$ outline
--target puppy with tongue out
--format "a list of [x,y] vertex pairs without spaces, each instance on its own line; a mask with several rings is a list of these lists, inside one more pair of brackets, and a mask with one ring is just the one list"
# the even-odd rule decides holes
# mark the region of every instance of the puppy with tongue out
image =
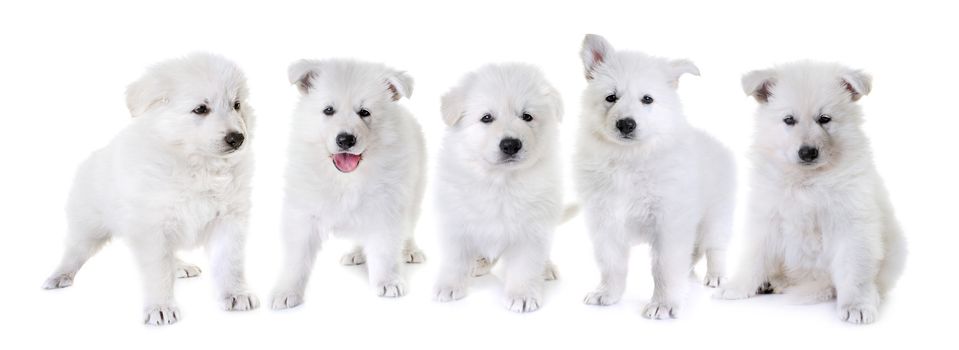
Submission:
[[399,297],[406,293],[406,285],[400,271],[402,263],[421,263],[425,257],[412,240],[425,183],[425,141],[419,124],[401,104],[400,99],[411,95],[413,85],[412,78],[405,73],[379,64],[345,60],[302,60],[290,65],[289,81],[298,88],[301,96],[294,113],[286,181],[282,234],[285,241],[285,261],[273,295],[273,309],[291,308],[303,303],[306,285],[319,249],[330,235],[353,240],[357,246],[340,260],[345,265],[366,265],[370,283],[378,296]]

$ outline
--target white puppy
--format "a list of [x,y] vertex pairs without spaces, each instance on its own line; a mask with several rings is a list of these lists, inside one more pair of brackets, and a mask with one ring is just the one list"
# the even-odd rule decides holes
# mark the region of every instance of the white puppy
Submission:
[[541,306],[544,272],[549,279],[555,277],[549,259],[553,231],[562,216],[560,169],[557,153],[558,126],[562,115],[562,102],[558,93],[535,67],[523,64],[487,65],[468,75],[442,98],[442,117],[448,126],[439,158],[437,194],[438,213],[441,221],[441,242],[444,258],[435,292],[436,301],[449,301],[464,298],[470,274],[484,274],[489,268],[501,256],[505,262],[507,306],[511,311],[528,312],[537,310]]
[[748,245],[742,266],[736,277],[717,296],[729,299],[746,298],[762,292],[791,292],[811,301],[829,300],[837,296],[840,319],[854,323],[874,322],[882,294],[892,287],[903,269],[906,248],[885,189],[872,160],[868,141],[862,129],[862,113],[857,101],[870,92],[871,78],[867,74],[835,64],[799,62],[746,74],[742,79],[744,91],[760,102],[756,117],[756,136],[752,149],[753,170],[748,225]]
[[367,263],[370,282],[379,296],[396,297],[404,295],[406,287],[399,270],[400,261],[420,263],[425,259],[412,239],[425,183],[425,143],[420,126],[409,112],[396,101],[411,94],[413,81],[410,76],[382,65],[345,60],[302,60],[289,67],[289,81],[298,86],[302,96],[294,113],[283,220],[286,260],[274,293],[272,307],[276,309],[295,307],[303,302],[303,295],[317,251],[330,234],[355,240],[358,247],[341,260],[346,265]]
[[173,324],[180,316],[173,294],[174,277],[195,277],[200,270],[175,258],[175,250],[205,245],[211,256],[212,272],[223,308],[227,310],[249,310],[258,307],[258,299],[247,289],[243,269],[243,251],[250,207],[250,180],[253,168],[252,154],[249,148],[254,117],[251,108],[246,104],[247,90],[244,75],[233,63],[221,57],[204,54],[194,54],[184,58],[165,61],[150,68],[143,77],[127,88],[127,104],[134,119],[107,147],[96,152],[79,167],[67,208],[69,230],[62,262],[43,286],[47,289],[70,287],[76,271],[112,237],[124,238],[132,247],[145,284],[145,323],[152,325]]
[[687,60],[670,60],[633,52],[615,51],[605,39],[596,35],[587,35],[583,43],[582,54],[588,85],[583,97],[583,112],[575,163],[577,185],[601,274],[600,285],[585,297],[585,304],[610,305],[619,301],[625,288],[629,254],[632,245],[647,242],[651,245],[652,264],[655,287],[652,299],[643,309],[646,318],[661,319],[675,317],[688,283],[687,279],[695,262],[705,253],[708,267],[704,282],[711,287],[719,286],[724,277],[724,254],[730,232],[734,204],[735,170],[731,153],[713,138],[689,125],[684,116],[676,89],[679,77],[686,73],[699,75],[698,68]]

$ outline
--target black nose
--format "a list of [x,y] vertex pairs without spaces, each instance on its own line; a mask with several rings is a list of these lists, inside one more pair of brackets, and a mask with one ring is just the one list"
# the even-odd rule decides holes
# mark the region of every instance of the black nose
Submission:
[[229,132],[224,138],[225,143],[227,144],[235,150],[240,148],[244,141],[245,137],[242,133],[234,132]]
[[615,125],[622,135],[628,135],[633,132],[636,128],[636,124],[635,119],[629,118],[618,119]]
[[519,152],[522,147],[522,141],[518,139],[512,138],[506,138],[502,139],[499,146],[502,152],[508,155],[513,155]]
[[336,136],[336,144],[343,150],[348,150],[356,144],[356,138],[353,134],[341,133]]
[[798,150],[799,157],[802,161],[807,162],[811,162],[818,158],[819,152],[817,148],[807,146],[803,146]]

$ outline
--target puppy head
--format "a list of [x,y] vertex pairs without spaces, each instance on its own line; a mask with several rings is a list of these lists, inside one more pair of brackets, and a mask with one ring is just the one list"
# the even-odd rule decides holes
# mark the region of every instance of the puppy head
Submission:
[[332,159],[332,164],[340,171],[346,173],[354,171],[360,164],[366,151],[383,137],[393,124],[395,101],[412,94],[413,79],[405,73],[377,64],[345,60],[300,60],[289,67],[289,81],[297,86],[302,96],[298,105],[295,132],[299,140],[320,148]]
[[639,52],[617,51],[601,36],[590,34],[584,40],[581,53],[588,85],[583,97],[585,123],[592,128],[592,132],[613,143],[624,145],[640,145],[654,140],[678,127],[685,125],[677,92],[678,82],[681,75],[687,73],[699,76],[699,69],[689,60],[673,60],[650,56]]
[[230,157],[247,150],[253,121],[252,108],[246,103],[248,92],[244,75],[234,63],[220,56],[198,53],[181,58],[161,62],[149,68],[141,78],[127,87],[127,105],[133,117],[148,127],[151,137],[188,155],[198,155],[222,157]]
[[761,153],[802,169],[816,169],[839,161],[844,154],[862,149],[861,145],[864,141],[864,135],[861,129],[862,120],[860,107],[856,102],[863,96],[869,94],[871,87],[871,78],[868,74],[836,64],[804,61],[782,65],[771,69],[749,72],[741,79],[745,93],[752,96],[759,102],[757,126],[757,144]]
[[556,136],[557,126],[562,117],[562,102],[558,91],[549,84],[537,67],[525,64],[512,63],[485,66],[465,76],[457,86],[453,88],[442,97],[441,108],[444,121],[450,128],[450,140],[455,140],[453,147],[468,160],[487,168],[521,168],[534,163],[541,158]]

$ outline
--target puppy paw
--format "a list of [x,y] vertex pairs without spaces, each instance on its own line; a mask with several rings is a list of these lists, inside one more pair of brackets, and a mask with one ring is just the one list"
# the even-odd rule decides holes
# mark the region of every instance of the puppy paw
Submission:
[[465,288],[459,287],[453,287],[450,286],[446,287],[437,287],[434,291],[434,300],[441,302],[448,302],[457,300],[461,299],[466,296]]
[[157,305],[159,306],[148,307],[145,313],[145,318],[144,322],[146,325],[155,326],[170,325],[176,323],[179,318],[179,310],[176,306],[170,305]]
[[303,295],[300,293],[290,292],[285,293],[275,293],[272,300],[272,310],[279,310],[297,307],[304,302]]
[[63,274],[59,275],[55,275],[48,278],[43,284],[42,288],[46,290],[63,288],[71,286],[73,283],[74,274]]
[[704,285],[710,288],[717,288],[721,286],[725,281],[725,278],[721,276],[717,276],[707,275],[704,279],[703,284],[704,282]]
[[616,295],[612,295],[609,291],[603,290],[597,290],[587,294],[584,299],[584,304],[591,305],[606,306],[615,304],[619,301],[621,296]]
[[402,254],[405,263],[412,264],[417,264],[425,262],[426,259],[424,254],[421,250],[417,249],[411,250],[404,250]]
[[667,303],[657,302],[649,302],[644,308],[642,313],[645,318],[650,319],[660,320],[667,319],[676,318],[676,314],[678,309],[675,305]]
[[471,276],[476,277],[480,277],[489,274],[496,262],[486,258],[478,258],[473,264],[471,272]]
[[184,264],[177,267],[175,274],[176,278],[189,278],[196,277],[200,275],[202,271],[198,266],[186,264]]
[[259,299],[251,293],[247,293],[230,294],[222,299],[222,306],[225,311],[246,311],[255,309],[259,307]]
[[877,309],[875,306],[858,304],[859,305],[848,305],[840,308],[839,313],[840,320],[854,324],[871,324],[876,320],[877,314]]
[[340,263],[347,266],[360,265],[364,264],[366,262],[366,258],[362,250],[357,249],[343,255],[340,260]]
[[537,298],[529,296],[515,296],[517,297],[512,297],[507,300],[507,307],[510,311],[522,313],[532,312],[538,310],[540,307],[540,302]]
[[757,291],[756,289],[748,289],[735,286],[726,286],[718,289],[712,296],[717,299],[730,300],[735,300],[746,299],[752,297],[756,295]]
[[544,272],[543,277],[545,281],[554,281],[558,279],[558,273],[556,268],[553,264],[549,264],[546,268]]
[[378,296],[392,298],[404,296],[406,292],[406,286],[404,282],[400,281],[390,281],[388,282],[380,283],[376,285],[375,290]]

